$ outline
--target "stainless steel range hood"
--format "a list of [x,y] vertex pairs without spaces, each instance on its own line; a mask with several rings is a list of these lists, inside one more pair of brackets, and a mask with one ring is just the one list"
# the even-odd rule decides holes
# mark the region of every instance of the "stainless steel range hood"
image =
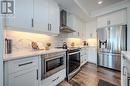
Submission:
[[67,26],[62,26],[61,28],[60,26],[60,31],[66,33],[71,33],[76,31]]
[[74,30],[67,25],[67,12],[64,10],[63,9],[60,13],[60,31],[66,33],[71,33],[76,31]]

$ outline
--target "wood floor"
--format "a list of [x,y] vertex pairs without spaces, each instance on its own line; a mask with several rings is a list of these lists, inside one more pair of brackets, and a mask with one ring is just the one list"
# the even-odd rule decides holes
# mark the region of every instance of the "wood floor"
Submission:
[[61,82],[58,86],[98,86],[98,83],[101,78],[103,80],[109,82],[117,86],[120,86],[120,72],[111,70],[104,68],[98,67],[97,69],[96,65],[88,63],[89,64],[86,64],[82,67],[80,72],[74,77],[69,81],[68,82],[66,81]]

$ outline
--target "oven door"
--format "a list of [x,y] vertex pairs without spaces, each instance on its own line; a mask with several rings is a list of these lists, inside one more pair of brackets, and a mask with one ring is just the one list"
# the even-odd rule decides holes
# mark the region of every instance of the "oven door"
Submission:
[[65,68],[65,56],[63,55],[59,56],[53,57],[48,57],[44,59],[44,77],[41,79],[44,79],[59,71]]
[[69,61],[69,67],[68,65],[69,68],[68,74],[69,72],[69,74],[75,71],[76,71],[76,68],[77,70],[80,66],[80,52],[75,52],[73,53],[69,53],[69,54],[68,58],[69,56],[68,61],[69,59],[68,63]]

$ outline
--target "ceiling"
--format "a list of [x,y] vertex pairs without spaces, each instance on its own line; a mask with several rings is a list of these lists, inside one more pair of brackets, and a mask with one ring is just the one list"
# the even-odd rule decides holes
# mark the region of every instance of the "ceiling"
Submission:
[[69,12],[74,14],[80,18],[81,19],[85,21],[90,21],[96,18],[92,17],[91,18],[91,14],[98,10],[100,10],[104,8],[108,7],[117,3],[123,2],[128,0],[102,0],[104,2],[101,4],[97,4],[99,3],[97,2],[101,0],[57,0],[55,1],[60,5],[61,9],[65,9]]
[[87,14],[86,16],[86,13],[82,11],[80,7],[73,1],[75,0],[56,0],[61,8],[62,9],[64,9],[71,13],[75,14],[77,16],[82,20],[84,20],[85,17],[89,22],[91,19]]
[[[89,14],[92,12],[106,7],[119,2],[123,1],[125,0],[77,0],[82,6]],[[103,3],[99,5],[98,2],[99,1],[103,1]]]

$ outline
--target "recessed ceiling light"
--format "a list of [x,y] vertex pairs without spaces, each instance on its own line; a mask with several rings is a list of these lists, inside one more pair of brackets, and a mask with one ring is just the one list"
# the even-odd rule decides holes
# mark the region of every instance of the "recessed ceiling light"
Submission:
[[104,2],[102,1],[98,1],[98,4],[102,4]]

